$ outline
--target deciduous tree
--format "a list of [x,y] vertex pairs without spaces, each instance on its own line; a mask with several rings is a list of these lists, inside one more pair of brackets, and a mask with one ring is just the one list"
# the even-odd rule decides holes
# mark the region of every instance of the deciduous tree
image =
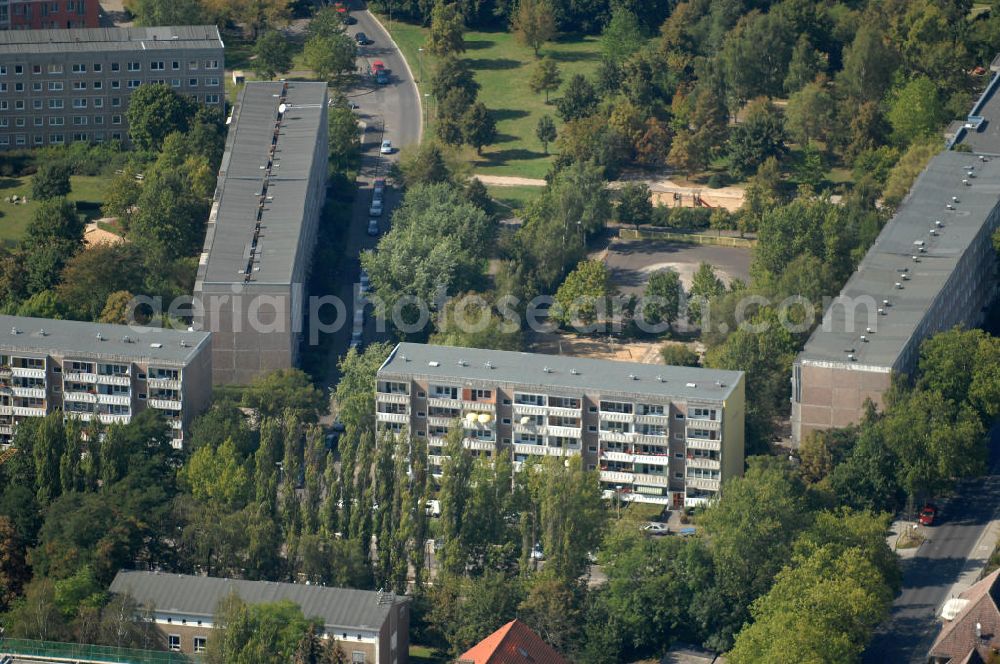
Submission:
[[538,57],[540,47],[555,36],[556,30],[555,19],[553,9],[548,0],[520,0],[518,4],[511,23],[511,28],[519,42],[532,48],[536,57]]

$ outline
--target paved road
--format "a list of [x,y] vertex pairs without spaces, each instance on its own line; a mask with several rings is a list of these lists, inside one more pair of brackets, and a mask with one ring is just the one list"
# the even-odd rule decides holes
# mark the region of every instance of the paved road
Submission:
[[948,598],[953,585],[963,573],[975,565],[969,557],[988,524],[1000,509],[1000,427],[994,427],[992,434],[990,472],[987,476],[961,484],[956,495],[943,510],[940,524],[927,529],[929,537],[915,556],[903,563],[903,590],[894,602],[890,620],[880,628],[864,656],[865,664],[911,663],[925,664],[927,653],[939,629],[937,618],[941,606]]
[[[342,243],[344,255],[340,265],[338,295],[347,308],[348,323],[335,332],[331,353],[338,357],[346,352],[351,334],[351,319],[355,304],[353,294],[358,280],[360,265],[358,258],[361,251],[374,247],[378,239],[367,235],[372,178],[386,175],[390,163],[398,159],[399,148],[419,143],[422,130],[422,115],[418,92],[402,55],[393,45],[388,35],[375,18],[358,3],[352,3],[352,13],[358,24],[349,27],[349,34],[363,32],[375,43],[359,48],[359,68],[365,72],[374,60],[381,60],[391,72],[390,84],[379,86],[365,77],[361,84],[347,93],[350,100],[358,105],[359,120],[367,126],[363,136],[361,169],[358,181],[358,194],[355,200],[350,228]],[[382,234],[388,229],[391,210],[399,203],[400,193],[391,187],[385,196],[385,209],[380,220]],[[336,358],[332,358],[324,382],[326,388],[335,385],[339,377],[336,365]],[[389,139],[396,151],[393,155],[380,155],[379,149],[382,139]],[[369,320],[366,326],[366,342],[377,336]]]

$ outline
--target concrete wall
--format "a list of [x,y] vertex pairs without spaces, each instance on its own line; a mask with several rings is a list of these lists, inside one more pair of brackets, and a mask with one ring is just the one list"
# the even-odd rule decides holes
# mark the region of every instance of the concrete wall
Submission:
[[847,426],[859,422],[866,399],[871,399],[877,407],[882,407],[882,395],[890,387],[892,374],[888,371],[865,370],[861,368],[828,366],[800,365],[796,364],[795,369],[801,385],[801,402],[796,402],[793,398],[792,409],[793,438],[799,442],[809,431]]
[[743,475],[745,462],[745,415],[746,411],[745,380],[744,375],[724,404],[722,418],[721,471],[721,477],[723,483],[730,478]]

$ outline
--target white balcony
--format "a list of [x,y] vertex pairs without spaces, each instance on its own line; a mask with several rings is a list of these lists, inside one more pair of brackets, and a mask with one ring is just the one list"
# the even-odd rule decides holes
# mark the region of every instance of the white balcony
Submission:
[[95,403],[97,402],[97,395],[92,393],[79,391],[66,391],[63,395],[63,400],[66,401],[76,402]]
[[18,387],[13,387],[12,390],[14,395],[19,397],[34,398],[39,398],[44,399],[46,395],[45,388],[40,388]]
[[699,419],[689,418],[686,425],[690,428],[695,428],[713,430],[717,430],[721,428],[721,424],[718,420]]
[[462,401],[462,408],[467,411],[474,412],[495,412],[497,406],[493,403],[481,401]]
[[455,408],[460,407],[461,402],[457,398],[455,399],[438,397],[429,397],[427,400],[428,407],[432,407]]
[[669,424],[670,418],[668,414],[658,415],[660,414],[637,414],[635,418],[636,423],[653,425],[666,427]]
[[181,430],[183,427],[183,421],[179,419],[169,419],[168,421],[171,429],[176,430]]
[[461,418],[455,417],[429,416],[427,418],[428,425],[433,426],[439,426],[448,427],[452,425],[456,420]]
[[692,449],[710,450],[719,451],[721,448],[721,441],[717,440],[699,439],[689,438],[685,440],[687,448]]
[[[181,390],[181,381],[177,379],[147,377],[147,385],[149,389],[162,389]],[[128,380],[123,384],[128,384]]]
[[63,373],[64,378],[64,382],[73,382],[96,383],[98,377],[96,373],[91,373],[67,371]]
[[600,470],[600,481],[615,484],[632,484],[634,480],[634,474],[626,472],[616,471]]
[[572,409],[574,408],[554,407],[548,407],[547,413],[552,416],[578,418],[582,417],[582,408]]
[[98,415],[101,422],[107,424],[119,423],[120,424],[125,424],[129,422],[131,418],[131,414],[118,414],[102,413]]
[[600,458],[603,460],[629,463],[633,463],[635,458],[635,454],[617,451],[605,450],[601,452]]
[[720,469],[720,461],[706,458],[704,457],[688,457],[686,460],[687,467],[702,468],[718,470]]
[[19,367],[11,367],[12,375],[17,377],[36,378],[44,379],[46,375],[45,369],[38,369]]
[[402,393],[386,393],[378,392],[376,395],[376,401],[383,403],[393,403],[404,404],[409,402],[409,395]]
[[632,413],[624,413],[600,411],[600,419],[605,421],[629,423],[635,421],[635,415]]
[[14,414],[14,410],[13,406],[9,405],[0,405],[0,415],[5,415],[9,416]]
[[90,422],[94,417],[93,413],[87,412],[65,411],[64,416],[67,419],[74,419],[85,422]]
[[513,426],[514,433],[520,433],[541,435],[545,435],[547,432],[547,427],[543,425],[527,424],[516,423]]
[[720,480],[687,477],[684,484],[688,487],[700,490],[713,491],[718,491],[720,487]]
[[496,441],[492,441],[473,438],[463,438],[463,444],[466,449],[481,451],[494,451],[496,448]]
[[182,402],[178,400],[154,398],[151,398],[147,400],[149,406],[156,409],[169,410],[181,410],[182,406]]
[[0,425],[0,435],[12,435],[15,428],[11,425]]
[[529,404],[515,404],[513,406],[513,412],[515,416],[528,415],[543,415],[548,414],[549,410],[546,406],[533,405]]
[[525,443],[514,443],[513,446],[515,454],[525,454],[539,456],[543,456],[547,455],[548,448],[544,445],[540,445]]
[[[131,381],[130,375],[116,374],[114,375],[97,375],[97,382],[100,384],[126,386],[130,385]],[[180,389],[180,381],[160,381],[166,383],[173,383],[176,385],[151,385],[151,387],[159,387],[167,389]]]
[[15,406],[13,409],[13,415],[20,417],[44,417],[46,414],[46,408],[42,407],[21,407]]
[[651,465],[666,466],[669,464],[670,460],[669,455],[665,454],[661,455],[635,454],[633,462]]
[[599,432],[599,439],[605,441],[628,443],[633,442],[635,434],[612,431],[602,431]]
[[448,458],[447,456],[435,455],[428,455],[427,459],[429,464],[439,466],[443,464]]
[[439,436],[429,435],[427,438],[429,447],[442,447],[447,444],[447,439],[443,436]]
[[102,404],[119,405],[124,405],[126,406],[131,404],[131,396],[127,394],[123,395],[105,394],[97,394],[97,402]]
[[636,473],[634,476],[634,483],[638,485],[651,486],[656,486],[660,487],[669,485],[669,477],[665,475],[654,475],[650,474]]
[[579,427],[568,427],[564,426],[548,425],[547,430],[548,435],[573,438],[580,438],[582,429]]
[[382,422],[405,424],[409,424],[409,416],[404,413],[391,413],[377,412],[377,421]]
[[637,444],[658,445],[664,446],[668,445],[669,440],[667,435],[660,435],[642,434],[636,433],[633,438]]

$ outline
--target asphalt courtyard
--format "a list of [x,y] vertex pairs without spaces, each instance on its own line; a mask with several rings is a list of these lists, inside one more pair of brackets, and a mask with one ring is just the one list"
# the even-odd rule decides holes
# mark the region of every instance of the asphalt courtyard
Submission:
[[748,280],[752,250],[740,248],[690,244],[653,240],[624,240],[617,238],[611,242],[607,252],[606,261],[614,284],[625,294],[641,294],[651,273],[666,268],[674,269],[680,276],[685,289],[689,289],[693,275],[701,262],[707,262],[713,266],[717,275],[727,284],[734,278]]

